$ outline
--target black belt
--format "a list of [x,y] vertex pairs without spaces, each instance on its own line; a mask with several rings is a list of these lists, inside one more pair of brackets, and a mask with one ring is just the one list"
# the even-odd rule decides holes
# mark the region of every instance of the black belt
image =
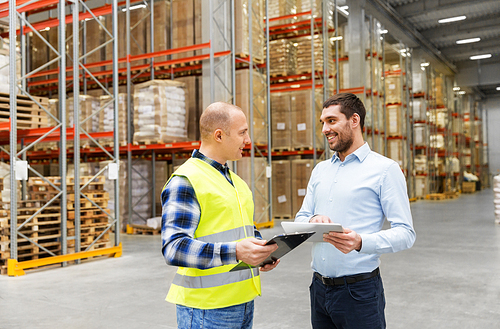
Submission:
[[378,275],[379,275],[379,268],[378,268],[373,271],[369,273],[364,273],[356,275],[335,278],[325,277],[320,274],[316,272],[314,274],[317,278],[321,280],[324,285],[337,286],[339,285],[350,284],[358,282],[372,278]]

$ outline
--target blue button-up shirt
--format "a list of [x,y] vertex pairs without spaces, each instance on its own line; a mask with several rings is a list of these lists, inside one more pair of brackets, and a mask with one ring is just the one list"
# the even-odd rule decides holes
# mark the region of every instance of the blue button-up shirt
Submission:
[[[314,215],[324,215],[329,217],[332,221],[357,232],[362,237],[362,247],[359,252],[355,251],[344,254],[328,243],[314,243],[312,250],[312,269],[324,276],[337,277],[374,271],[380,264],[379,258],[380,254],[400,251],[409,248],[413,245],[416,236],[413,226],[405,178],[399,166],[396,162],[370,150],[366,143],[341,161],[336,152],[332,159],[319,163],[313,170],[302,206],[294,221],[308,222]],[[391,223],[391,229],[381,230],[386,218]]]

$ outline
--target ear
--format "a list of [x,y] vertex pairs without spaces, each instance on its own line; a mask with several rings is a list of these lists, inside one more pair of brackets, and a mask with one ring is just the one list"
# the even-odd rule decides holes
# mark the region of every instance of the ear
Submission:
[[352,128],[356,128],[360,126],[360,118],[359,114],[355,113],[350,118]]
[[218,142],[222,142],[222,139],[223,133],[222,129],[216,129],[213,134],[214,140]]

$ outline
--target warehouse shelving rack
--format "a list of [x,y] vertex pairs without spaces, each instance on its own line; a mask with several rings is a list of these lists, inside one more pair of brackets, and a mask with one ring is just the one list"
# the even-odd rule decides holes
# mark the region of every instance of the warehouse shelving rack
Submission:
[[[10,64],[9,68],[10,94],[10,105],[9,150],[2,150],[9,153],[11,178],[10,215],[10,258],[7,263],[7,274],[13,276],[24,275],[24,269],[46,265],[61,263],[64,267],[69,260],[79,262],[80,259],[101,255],[110,254],[116,257],[121,255],[121,246],[119,242],[119,217],[118,212],[113,216],[81,192],[78,173],[80,132],[99,146],[96,137],[83,129],[78,121],[79,115],[78,96],[80,88],[74,88],[74,111],[75,123],[73,129],[67,129],[66,124],[66,70],[58,70],[59,92],[59,119],[52,115],[29,91],[27,80],[56,61],[61,68],[66,68],[66,37],[59,37],[58,50],[50,45],[25,16],[29,11],[42,10],[57,4],[58,20],[53,20],[54,26],[59,26],[58,32],[59,36],[65,36],[65,24],[58,24],[64,18],[68,21],[66,14],[66,2],[62,0],[50,0],[41,2],[9,0],[8,9],[2,5],[2,15],[9,14]],[[17,178],[26,179],[28,169],[56,191],[55,195],[43,206],[18,226],[17,213]],[[61,255],[58,255],[32,239],[20,232],[31,221],[46,208],[59,199],[60,204],[60,231]],[[60,187],[19,159],[19,156],[25,156],[27,151],[40,142],[49,140],[58,140],[60,144],[59,160],[60,164]],[[112,221],[84,251],[80,251],[80,195],[107,215]],[[17,131],[17,89],[35,103],[57,123],[55,127]],[[67,210],[66,149],[66,142],[68,135],[74,138],[75,151],[74,156],[76,165],[74,190],[75,198],[75,235],[68,238],[67,225]],[[27,50],[26,35],[27,31],[33,32],[44,41],[56,55],[55,59],[29,72],[26,67]],[[74,38],[73,62],[73,77],[78,77],[80,70],[88,72],[90,78],[95,79],[81,61],[88,53],[80,56],[78,47],[79,21],[83,19],[80,14],[80,5],[86,7],[83,1],[75,1],[71,3]],[[19,262],[17,253],[18,235],[50,256],[50,257]],[[114,226],[115,231],[115,247],[91,250],[97,241]],[[21,54],[21,85],[17,84],[16,28],[18,19],[20,20]],[[116,55],[117,49],[116,39],[112,36],[117,36],[117,24],[116,20],[117,0],[111,5],[113,16],[113,33],[108,33]],[[103,149],[116,165],[119,153],[116,148],[112,154]],[[113,59],[113,81],[117,86],[117,61]],[[27,140],[30,144],[18,151],[19,137],[23,137],[23,145]],[[68,253],[68,243],[74,239],[74,253]],[[102,172],[87,180],[82,189],[88,186]],[[117,100],[116,88],[113,96],[116,117]],[[114,133],[108,134],[104,137],[114,136],[116,145],[118,129]],[[94,13],[87,7],[88,13],[96,20]],[[119,184],[115,179],[115,196]],[[79,81],[73,81],[73,86],[79,86]],[[84,122],[92,118],[84,118]],[[24,169],[17,169],[24,165]]]
[[[386,142],[385,155],[391,157],[389,150],[393,150],[389,146],[390,140],[401,140],[401,151],[395,160],[399,160],[401,169],[405,175],[407,182],[408,194],[413,200],[415,193],[415,182],[413,170],[414,166],[413,141],[414,137],[413,132],[413,102],[411,69],[411,59],[412,55],[411,50],[402,43],[391,44],[384,42],[384,64],[397,65],[399,68],[395,70],[387,71],[384,66],[384,109],[385,139]],[[399,80],[399,98],[395,103],[387,98],[387,77],[394,77]],[[390,119],[387,115],[387,106],[400,106],[400,113],[397,117],[396,122],[390,122]],[[390,133],[390,128],[395,124],[399,133],[395,134]]]

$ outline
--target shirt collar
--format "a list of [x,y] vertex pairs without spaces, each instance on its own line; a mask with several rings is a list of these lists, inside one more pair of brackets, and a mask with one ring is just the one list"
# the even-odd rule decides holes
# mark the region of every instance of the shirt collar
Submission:
[[192,154],[192,158],[197,158],[206,162],[212,166],[219,171],[225,174],[228,174],[229,170],[227,164],[222,165],[218,162],[214,160],[209,158],[203,154],[197,149],[195,149]]
[[[367,142],[365,142],[365,143],[351,154],[348,155],[345,160],[346,160],[353,157],[353,156],[357,157],[360,162],[363,162],[368,155],[371,151],[371,150]],[[336,151],[332,157],[332,163],[335,163],[337,160],[340,161],[340,159],[337,152]]]

